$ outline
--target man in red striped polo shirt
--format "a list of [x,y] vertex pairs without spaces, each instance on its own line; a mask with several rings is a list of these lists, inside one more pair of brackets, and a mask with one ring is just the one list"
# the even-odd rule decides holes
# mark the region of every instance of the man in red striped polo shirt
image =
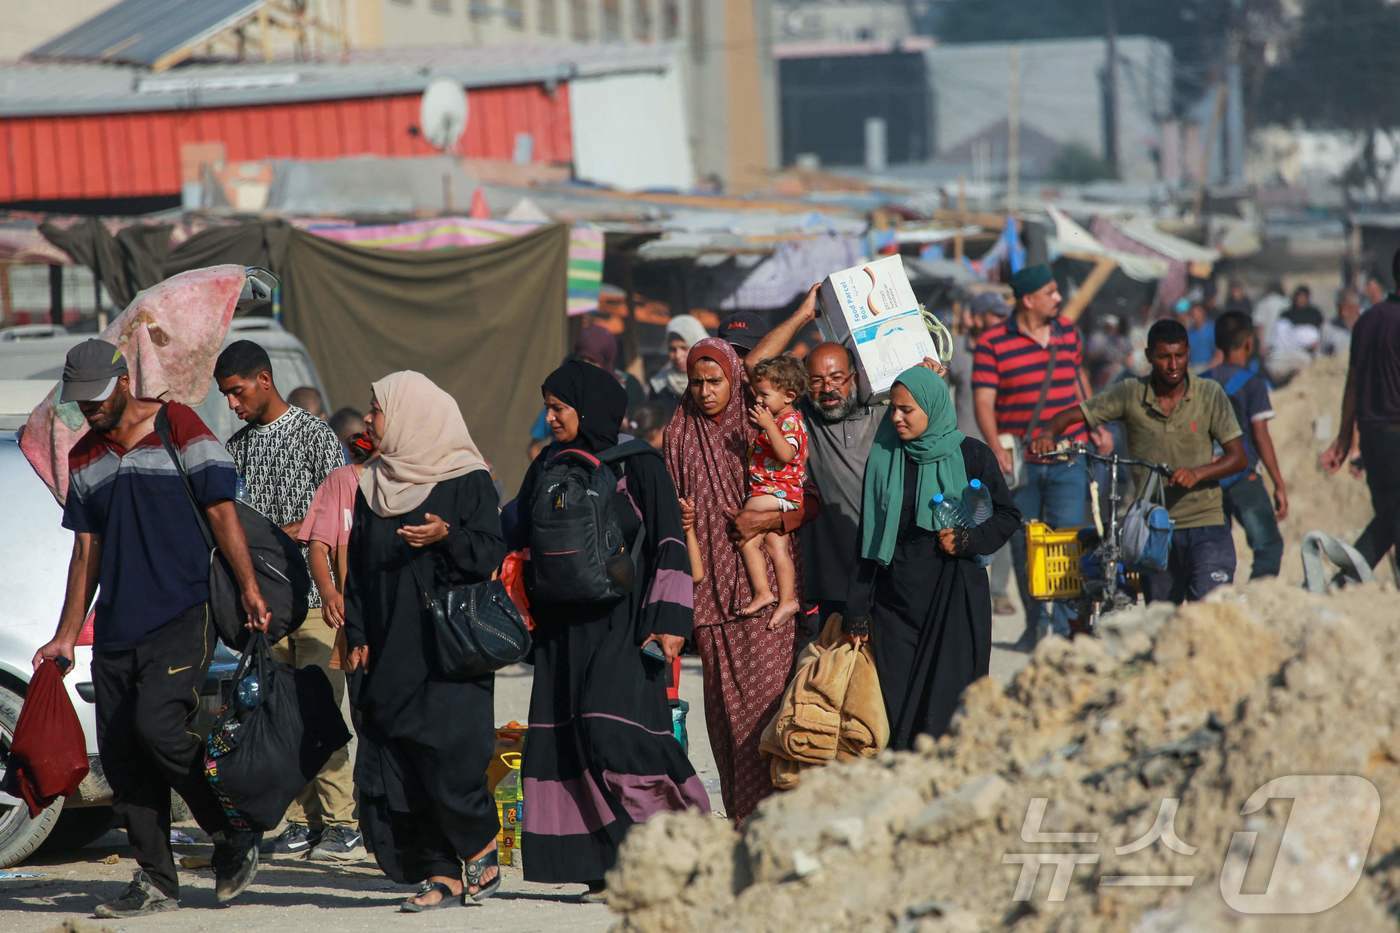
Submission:
[[[1061,295],[1048,265],[1034,265],[1022,269],[1010,279],[1016,302],[1012,317],[980,335],[974,358],[973,380],[975,415],[984,437],[992,439],[1009,433],[1028,449],[1030,439],[1059,413],[1088,397],[1088,384],[1082,372],[1083,348],[1080,334],[1071,321],[1059,315]],[[1087,473],[1083,462],[1044,463],[1027,456],[1023,481],[1012,493],[1025,520],[1037,519],[1057,528],[1080,526],[1087,522]],[[1023,530],[1012,539],[1013,559],[1023,603],[1027,608],[1026,628],[1016,646],[1028,651],[1047,627],[1066,637],[1069,633],[1069,609],[1064,603],[1048,605],[1029,599],[1026,575],[1026,544]],[[1012,473],[1012,456],[1001,444],[991,444],[1004,473]],[[1081,424],[1068,439],[1082,441],[1088,439]]]

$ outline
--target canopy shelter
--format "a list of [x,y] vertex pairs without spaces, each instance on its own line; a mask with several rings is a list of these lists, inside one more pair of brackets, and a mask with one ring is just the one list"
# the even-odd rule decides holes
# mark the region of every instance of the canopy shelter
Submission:
[[[1054,227],[1054,242],[1052,252],[1057,258],[1056,267],[1076,280],[1076,285],[1063,309],[1064,316],[1076,321],[1107,286],[1109,294],[1128,294],[1147,293],[1140,286],[1158,283],[1168,272],[1171,266],[1162,259],[1110,247],[1051,204],[1046,208]],[[1121,278],[1129,281],[1114,283],[1114,278]]]

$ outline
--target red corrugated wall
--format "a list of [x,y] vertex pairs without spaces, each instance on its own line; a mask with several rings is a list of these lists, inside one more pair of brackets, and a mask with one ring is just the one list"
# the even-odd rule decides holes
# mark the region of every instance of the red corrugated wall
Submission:
[[[317,159],[359,155],[404,156],[432,155],[436,151],[407,128],[418,123],[419,96],[402,96],[253,106],[91,115],[0,118],[0,201],[135,197],[179,194],[181,187],[180,146],[189,143],[223,142],[229,162],[279,158]],[[568,162],[572,159],[568,87],[561,82],[552,94],[540,85],[469,89],[470,118],[457,152],[471,158],[511,159],[517,133],[533,135],[535,162]]]

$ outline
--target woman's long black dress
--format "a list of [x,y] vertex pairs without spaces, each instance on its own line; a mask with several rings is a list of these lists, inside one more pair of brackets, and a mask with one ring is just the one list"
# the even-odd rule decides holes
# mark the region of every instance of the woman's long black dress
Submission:
[[[447,682],[436,675],[433,636],[425,618],[411,560],[416,561],[420,576],[437,588],[488,580],[505,555],[495,489],[487,471],[476,471],[438,484],[421,506],[402,516],[384,519],[371,511],[362,493],[357,497],[349,549],[346,598],[347,644],[369,646],[368,670],[353,697],[361,722],[355,776],[362,828],[384,873],[396,881],[413,884],[432,876],[461,877],[463,862],[490,844],[500,829],[493,799],[486,789],[485,775],[494,747],[493,674],[470,682]],[[451,525],[447,539],[424,549],[411,548],[395,533],[401,526],[425,523],[425,513],[437,514]]]
[[[618,849],[629,828],[659,812],[695,809],[709,813],[708,795],[673,733],[666,691],[669,666],[644,660],[639,646],[652,633],[689,637],[692,625],[693,587],[675,490],[659,455],[641,454],[626,458],[618,491],[618,509],[625,540],[632,540],[639,523],[646,528],[636,589],[614,606],[566,605],[532,606],[534,676],[522,771],[524,787],[523,867],[527,880],[551,883],[599,882],[616,861]],[[529,507],[544,465],[555,450],[549,447],[536,459],[525,477],[517,500],[519,520],[510,533],[512,547],[526,547],[530,532]]]
[[968,479],[979,478],[991,493],[995,513],[985,522],[967,532],[967,553],[953,558],[939,548],[937,535],[914,524],[917,469],[908,463],[896,548],[888,568],[866,559],[861,561],[847,607],[851,616],[870,615],[870,639],[890,726],[890,748],[909,749],[918,734],[943,735],[966,687],[989,672],[992,616],[987,571],[976,562],[976,555],[993,555],[1018,528],[1021,520],[990,447],[969,437],[960,445]]

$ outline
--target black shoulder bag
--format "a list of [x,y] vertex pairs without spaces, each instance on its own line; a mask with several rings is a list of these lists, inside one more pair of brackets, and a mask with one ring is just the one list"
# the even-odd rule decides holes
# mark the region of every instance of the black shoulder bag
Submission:
[[[310,587],[309,571],[298,545],[276,524],[246,503],[234,501],[235,512],[243,529],[251,561],[260,591],[272,617],[267,633],[268,643],[274,643],[299,627],[307,615]],[[178,472],[210,555],[209,600],[211,615],[220,638],[233,650],[241,652],[246,649],[251,633],[245,626],[246,619],[241,600],[241,590],[226,559],[220,554],[203,510],[196,500],[184,465],[172,441],[166,408],[162,406],[155,419],[155,430]]]
[[418,587],[425,615],[432,629],[432,639],[436,647],[438,674],[449,682],[473,680],[525,659],[533,645],[529,631],[520,612],[499,579],[449,587],[444,593],[438,594],[423,576],[420,557],[415,554],[408,562]]

